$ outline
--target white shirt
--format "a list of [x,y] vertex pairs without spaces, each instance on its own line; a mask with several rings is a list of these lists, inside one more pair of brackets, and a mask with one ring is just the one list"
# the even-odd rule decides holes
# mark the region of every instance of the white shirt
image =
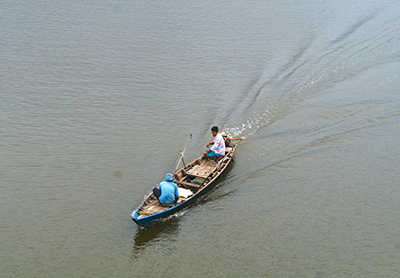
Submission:
[[218,154],[225,155],[225,143],[223,138],[221,134],[219,132],[214,138],[213,143],[214,141],[213,147],[212,145],[211,150]]

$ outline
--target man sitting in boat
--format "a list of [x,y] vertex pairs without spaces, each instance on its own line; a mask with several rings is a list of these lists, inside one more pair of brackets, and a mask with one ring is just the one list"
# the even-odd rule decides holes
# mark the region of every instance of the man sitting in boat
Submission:
[[173,182],[174,178],[172,174],[168,173],[166,176],[165,180],[159,184],[159,188],[155,187],[153,189],[153,193],[162,205],[163,204],[167,205],[175,203],[179,200],[178,185]]
[[202,154],[206,157],[214,157],[218,159],[225,155],[225,143],[224,139],[220,133],[218,133],[218,127],[214,125],[211,129],[212,135],[214,136],[214,140],[213,141],[208,143],[207,146],[208,149]]

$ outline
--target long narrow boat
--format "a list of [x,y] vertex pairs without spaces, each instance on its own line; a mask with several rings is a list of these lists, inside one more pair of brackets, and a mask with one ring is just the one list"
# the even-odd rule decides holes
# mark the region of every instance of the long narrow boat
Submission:
[[142,226],[146,226],[160,219],[171,215],[175,213],[193,202],[206,191],[227,167],[232,160],[236,145],[230,144],[230,146],[226,148],[225,155],[218,161],[210,158],[200,157],[196,159],[192,162],[179,170],[174,175],[175,179],[174,181],[178,186],[180,197],[177,203],[170,205],[162,205],[151,192],[132,214],[132,220]]

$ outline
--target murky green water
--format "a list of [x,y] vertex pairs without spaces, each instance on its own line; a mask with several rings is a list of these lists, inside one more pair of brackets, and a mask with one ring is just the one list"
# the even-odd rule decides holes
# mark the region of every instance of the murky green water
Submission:
[[[398,277],[400,273],[400,188],[399,183],[400,127],[400,4],[396,1],[338,1],[334,3],[317,1],[250,1],[233,3],[228,1],[103,1],[6,1],[0,4],[0,188],[1,192],[0,261],[1,277],[372,277]],[[170,219],[144,229],[131,222],[130,214],[152,187],[163,179],[165,173],[173,170],[190,133],[194,135],[184,158],[188,161],[202,154],[206,142],[212,139],[209,130],[214,124],[236,136],[253,136],[240,143],[235,154],[235,161],[214,188],[193,205]]]

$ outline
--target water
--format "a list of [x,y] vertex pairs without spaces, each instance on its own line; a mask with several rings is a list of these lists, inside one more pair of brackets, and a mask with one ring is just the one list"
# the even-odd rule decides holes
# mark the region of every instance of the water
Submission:
[[[400,127],[400,4],[395,1],[282,1],[116,1],[17,1],[0,2],[0,135],[1,240],[0,255],[1,277],[391,277],[400,276],[399,142]],[[129,215],[153,186],[162,180],[166,172],[173,170],[190,133],[194,135],[185,157],[188,162],[202,153],[211,136],[209,129],[214,124],[236,136],[253,135],[238,146],[234,162],[212,190],[193,205],[170,219],[143,230],[132,222]]]

